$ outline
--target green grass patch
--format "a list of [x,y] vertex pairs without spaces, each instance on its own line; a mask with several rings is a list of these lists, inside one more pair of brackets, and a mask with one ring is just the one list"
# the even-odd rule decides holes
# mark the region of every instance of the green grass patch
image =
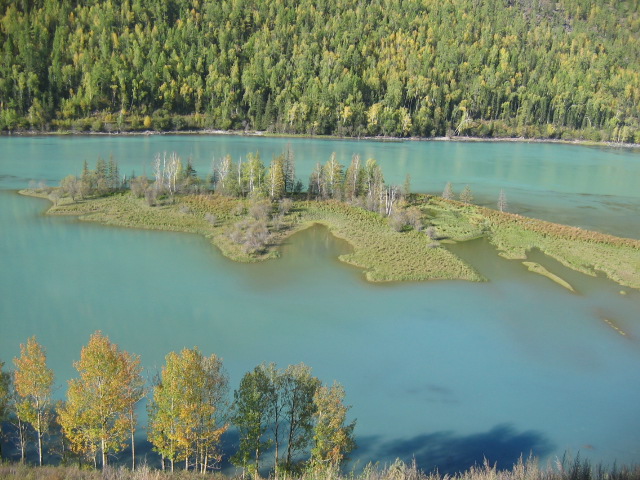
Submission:
[[432,197],[429,202],[428,208],[437,214],[433,223],[438,226],[440,234],[455,240],[461,240],[469,238],[476,234],[480,235],[485,234],[506,259],[526,259],[527,252],[536,248],[568,267],[586,274],[595,275],[597,270],[603,272],[612,280],[620,284],[634,288],[640,288],[640,241],[609,235],[490,209]]

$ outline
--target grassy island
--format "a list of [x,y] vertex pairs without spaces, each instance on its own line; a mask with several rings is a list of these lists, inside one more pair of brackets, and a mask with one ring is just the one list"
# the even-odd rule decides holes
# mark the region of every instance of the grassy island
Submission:
[[[33,184],[21,193],[50,199],[54,204],[47,212],[52,215],[77,215],[83,220],[124,227],[195,233],[206,237],[230,259],[242,262],[255,262],[277,257],[284,239],[313,224],[323,224],[335,235],[351,244],[353,252],[339,257],[342,261],[363,268],[367,280],[375,282],[457,279],[482,282],[483,276],[442,245],[486,236],[503,256],[510,259],[527,260],[527,251],[538,249],[568,267],[590,275],[600,271],[619,284],[640,289],[640,242],[556,224],[473,205],[469,186],[456,202],[448,184],[442,197],[410,193],[410,176],[402,188],[385,183],[382,171],[374,159],[362,162],[356,154],[347,169],[337,161],[335,154],[322,166],[319,162],[311,175],[306,192],[295,174],[295,158],[289,147],[266,168],[257,152],[236,163],[227,155],[216,163],[205,181],[199,178],[190,161],[184,166],[177,154],[157,154],[153,163],[154,181],[144,177],[122,178],[116,160],[98,159],[95,170],[90,170],[85,162],[81,177],[67,176],[54,188]],[[566,282],[541,266],[525,262],[529,270],[545,276],[571,290]]]
[[[486,235],[505,258],[526,260],[526,251],[536,248],[571,268],[590,275],[600,271],[619,284],[640,289],[640,241],[616,237],[426,195],[412,195],[409,208],[419,208],[422,225],[430,225],[425,232],[417,229],[394,230],[383,215],[336,200],[307,200],[302,197],[293,201],[284,215],[276,213],[279,207],[269,204],[269,240],[262,248],[247,248],[247,243],[236,241],[240,230],[250,231],[256,202],[214,194],[183,195],[164,205],[154,206],[128,192],[75,201],[63,197],[46,212],[51,215],[78,215],[82,220],[117,226],[193,233],[204,235],[228,257],[239,262],[255,262],[277,257],[279,247],[287,237],[315,223],[325,224],[334,235],[345,240],[353,246],[353,252],[339,257],[343,261],[363,268],[367,280],[375,282],[442,279],[483,280],[481,275],[439,244],[438,240],[464,241]],[[49,194],[35,190],[22,190],[22,194],[47,198]],[[555,275],[543,269],[531,269],[553,279]]]
[[[271,237],[266,247],[256,250],[247,250],[244,243],[234,242],[233,237],[239,223],[250,220],[250,201],[215,195],[186,195],[175,199],[175,203],[154,207],[128,193],[122,193],[104,197],[74,202],[65,197],[47,211],[51,215],[79,215],[80,219],[115,226],[195,233],[206,236],[228,258],[242,262],[254,262],[277,257],[279,247],[287,237],[315,223],[325,224],[334,235],[347,241],[354,247],[353,253],[341,256],[341,260],[365,269],[367,280],[377,282],[411,280],[449,279],[482,280],[481,276],[446,249],[436,247],[428,236],[418,231],[398,232],[393,230],[382,216],[357,207],[331,200],[323,201],[298,200],[293,202],[292,207],[276,227],[270,222]],[[22,190],[23,194],[43,197],[47,195],[31,190]],[[217,217],[213,225],[206,217]]]

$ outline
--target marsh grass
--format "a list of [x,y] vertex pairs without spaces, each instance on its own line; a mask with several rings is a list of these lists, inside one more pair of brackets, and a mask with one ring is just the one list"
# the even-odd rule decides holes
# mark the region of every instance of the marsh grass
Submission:
[[[309,469],[296,476],[280,475],[279,480],[640,480],[640,466],[618,467],[592,466],[588,460],[582,460],[578,457],[570,459],[566,457],[542,468],[535,458],[521,459],[509,469],[499,469],[497,465],[485,461],[483,465],[476,465],[464,471],[452,474],[441,474],[436,471],[426,473],[418,468],[415,462],[408,464],[398,460],[389,465],[369,464],[359,474],[353,472],[346,474],[334,469]],[[104,471],[81,469],[75,466],[49,466],[37,467],[19,464],[5,463],[0,465],[0,480],[173,480],[192,480],[205,478],[217,480],[228,480],[244,478],[238,475],[230,476],[217,472],[204,474],[191,471],[164,472],[143,466],[133,472],[123,467],[109,467]]]
[[460,279],[478,281],[484,280],[478,273],[449,251],[442,248],[432,248],[432,239],[424,233],[416,230],[398,232],[391,228],[385,219],[376,213],[335,201],[303,202],[304,221],[325,224],[335,236],[345,240],[353,246],[353,252],[339,257],[343,261],[366,269],[366,279],[373,282],[442,279]]
[[481,207],[434,197],[428,199],[428,204],[425,208],[433,217],[432,224],[436,225],[441,236],[458,241],[466,240],[485,234],[505,258],[526,260],[528,251],[536,248],[570,268],[595,277],[597,271],[603,272],[612,280],[622,285],[640,289],[640,241],[590,231]]

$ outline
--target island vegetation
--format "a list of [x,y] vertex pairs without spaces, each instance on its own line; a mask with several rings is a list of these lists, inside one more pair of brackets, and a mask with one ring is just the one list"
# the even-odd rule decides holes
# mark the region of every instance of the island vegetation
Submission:
[[400,2],[370,1],[357,3],[333,1],[183,0],[35,0],[0,1],[0,131],[127,132],[131,131],[232,130],[314,135],[423,137],[455,136],[547,138],[640,143],[640,19],[637,1],[550,0],[411,0]]
[[[157,154],[153,162],[154,178],[121,176],[117,161],[100,159],[92,171],[85,162],[82,175],[65,177],[57,188],[50,188],[33,182],[23,194],[47,197],[54,203],[47,213],[55,215],[79,215],[81,219],[116,226],[197,233],[206,237],[226,256],[236,261],[253,262],[278,257],[280,245],[292,234],[317,223],[327,226],[334,235],[347,241],[353,248],[352,252],[339,256],[341,260],[364,269],[367,280],[376,282],[457,279],[481,281],[483,276],[447,249],[445,244],[486,236],[505,258],[527,260],[527,251],[537,249],[573,269],[591,275],[602,272],[621,285],[640,289],[640,242],[556,224],[509,213],[505,191],[500,192],[494,209],[474,205],[472,191],[468,184],[457,197],[450,183],[445,186],[441,196],[411,193],[409,174],[403,186],[386,184],[382,170],[374,159],[363,161],[356,153],[346,167],[332,154],[325,164],[317,164],[305,189],[295,173],[295,155],[288,146],[285,151],[265,166],[258,152],[236,162],[228,155],[216,161],[206,178],[200,178],[189,160],[185,162],[176,154]],[[568,283],[541,266],[526,262],[528,269],[546,276],[566,287]]]

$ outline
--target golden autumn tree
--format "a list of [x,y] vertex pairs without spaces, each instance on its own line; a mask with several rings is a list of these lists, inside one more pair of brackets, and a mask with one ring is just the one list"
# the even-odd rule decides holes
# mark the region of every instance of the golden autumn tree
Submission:
[[153,390],[153,397],[149,406],[149,417],[148,438],[162,458],[162,466],[168,459],[172,472],[176,461],[184,461],[186,470],[193,464],[195,469],[204,472],[213,464],[219,461],[221,457],[217,448],[221,436],[229,427],[223,420],[223,411],[226,401],[228,379],[223,369],[221,359],[214,355],[206,357],[196,348],[183,350],[179,353],[171,352],[166,357],[166,363]]
[[73,451],[93,458],[96,467],[98,454],[103,468],[107,465],[107,454],[118,452],[125,447],[128,434],[132,428],[131,413],[134,405],[140,399],[140,395],[132,394],[142,383],[138,357],[121,350],[98,330],[91,337],[87,346],[83,347],[80,360],[73,364],[80,374],[79,378],[70,380],[66,402],[59,410],[59,421]]
[[35,336],[29,338],[26,344],[20,344],[21,356],[13,359],[16,369],[14,375],[14,385],[17,396],[16,401],[16,412],[18,417],[32,427],[36,434],[39,465],[43,463],[43,438],[49,431],[52,417],[51,406],[51,397],[54,380],[54,373],[47,365],[46,351],[43,346],[38,343]]
[[314,446],[311,451],[313,464],[320,466],[337,467],[356,446],[353,434],[355,423],[346,424],[346,415],[350,407],[343,404],[345,393],[343,386],[335,381],[331,387],[323,385],[316,390],[313,401],[316,409],[316,421],[314,429]]

